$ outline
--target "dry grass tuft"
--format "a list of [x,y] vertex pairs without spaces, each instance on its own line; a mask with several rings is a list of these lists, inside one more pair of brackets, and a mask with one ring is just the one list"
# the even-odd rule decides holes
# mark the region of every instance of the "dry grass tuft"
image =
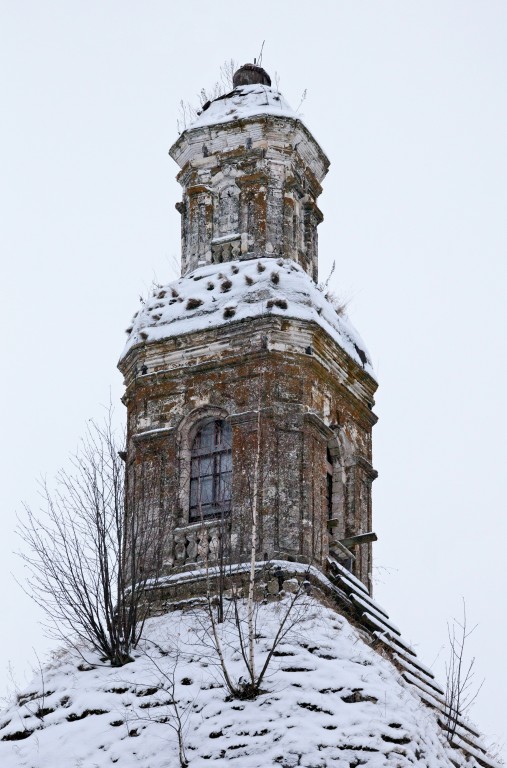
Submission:
[[186,305],[186,309],[189,310],[193,310],[197,308],[202,305],[203,301],[201,299],[193,298],[189,298]]
[[325,296],[326,300],[331,304],[338,316],[345,316],[349,301],[350,300],[343,299],[339,297],[332,291],[326,291]]
[[267,303],[267,307],[270,308],[274,306],[284,310],[288,308],[288,304],[286,300],[284,299],[270,299]]

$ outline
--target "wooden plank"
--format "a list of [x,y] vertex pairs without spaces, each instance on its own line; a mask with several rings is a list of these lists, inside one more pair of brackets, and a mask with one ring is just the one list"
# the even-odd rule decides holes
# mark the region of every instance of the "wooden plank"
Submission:
[[355,561],[355,555],[340,542],[336,540],[333,540],[332,545],[336,551],[330,550],[331,554],[334,558],[335,563],[339,564],[337,558],[341,555],[344,559]]
[[332,557],[327,558],[329,564],[336,569],[337,573],[341,576],[345,578],[350,584],[363,592],[369,597],[369,594],[367,589],[364,584],[355,577],[351,572],[346,570],[341,564]]
[[[406,672],[402,672],[402,677],[406,682],[418,689],[418,692],[422,699],[427,701],[430,705],[436,709],[447,719],[448,709],[444,698],[435,694],[432,690],[427,688],[422,682],[415,679],[411,679],[413,676]],[[458,723],[462,728],[471,733],[475,737],[480,739],[481,735],[472,725],[465,721],[462,715],[458,715]]]
[[[370,610],[365,610],[361,615],[361,619],[368,623],[372,623],[375,629],[378,629],[383,627],[387,628],[390,632],[401,639],[400,632],[392,625],[388,621],[384,620],[380,615],[376,615]],[[353,594],[351,597],[354,598]]]
[[376,631],[371,634],[378,636],[379,634],[386,635],[394,643],[399,646],[408,653],[412,656],[416,657],[417,655],[413,648],[399,635],[393,634],[382,626],[378,626]]
[[428,678],[424,672],[419,671],[416,667],[408,668],[410,665],[409,661],[404,659],[396,653],[394,655],[410,675],[412,675],[427,687],[434,690],[442,699],[445,703],[445,695],[444,691],[435,681]]
[[395,636],[391,636],[387,631],[380,631],[378,630],[372,633],[376,638],[380,640],[389,647],[393,650],[403,651],[412,656],[416,658],[416,653],[408,644],[403,641],[401,637]]
[[351,593],[351,597],[356,604],[368,612],[373,613],[379,620],[383,621],[399,635],[401,635],[400,631],[391,621],[385,611],[379,609],[373,601],[365,598],[362,594],[360,596],[356,593]]
[[[502,768],[487,755],[481,742],[476,742],[475,737],[480,738],[478,734],[467,724],[460,720],[458,726],[460,735],[463,731],[467,732],[466,739],[460,736],[456,737],[450,742],[452,746],[461,748],[468,754],[473,756],[486,768]],[[446,714],[440,705],[428,694],[423,691],[418,692],[421,699],[425,704],[436,710],[446,719]],[[439,724],[445,731],[447,729],[439,716],[438,719]]]
[[348,547],[369,543],[376,542],[378,539],[377,535],[373,532],[370,532],[342,539],[340,541],[345,547],[350,548]]
[[434,675],[415,657],[414,660],[411,659],[399,649],[393,649],[395,658],[401,663],[399,664],[407,665],[411,668],[417,669],[418,672],[424,676],[424,678],[431,682],[427,684],[432,684],[443,694],[443,690],[436,680]]
[[411,672],[407,670],[402,673],[402,677],[409,683],[416,686],[426,693],[431,695],[442,707],[446,708],[445,696],[433,686],[429,686],[422,680]]
[[469,746],[460,738],[455,736],[450,742],[452,746],[463,749],[466,752],[472,756],[485,768],[501,768],[500,764],[481,751]]
[[450,727],[447,723],[447,717],[441,720],[439,717],[438,721],[441,728],[448,732],[452,732],[454,729],[456,735],[477,749],[487,754],[487,746],[481,741],[480,737],[476,737],[474,733],[468,731],[458,722],[454,728],[454,726]]

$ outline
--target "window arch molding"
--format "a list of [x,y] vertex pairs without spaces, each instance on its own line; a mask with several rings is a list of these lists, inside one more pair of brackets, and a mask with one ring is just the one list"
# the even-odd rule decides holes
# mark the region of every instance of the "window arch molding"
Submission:
[[326,446],[328,471],[327,478],[327,496],[329,516],[338,520],[336,532],[338,538],[343,538],[346,534],[347,521],[346,516],[346,499],[347,473],[353,457],[353,445],[341,429],[328,441]]
[[222,407],[207,405],[195,409],[184,417],[179,426],[179,504],[179,525],[186,526],[200,521],[190,519],[190,494],[192,449],[196,436],[206,423],[212,421],[224,421],[229,424],[228,418],[230,413]]

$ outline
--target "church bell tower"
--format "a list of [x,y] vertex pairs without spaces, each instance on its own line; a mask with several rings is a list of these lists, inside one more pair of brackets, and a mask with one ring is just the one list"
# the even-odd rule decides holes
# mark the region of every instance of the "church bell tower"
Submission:
[[330,160],[262,68],[248,63],[235,72],[232,91],[208,103],[172,146],[169,153],[178,165],[183,198],[176,206],[181,218],[181,278],[167,285],[156,287],[131,324],[119,366],[125,380],[128,423],[127,462],[127,497],[132,510],[142,500],[150,515],[164,521],[161,553],[163,573],[184,573],[220,559],[232,564],[249,559],[254,514],[257,560],[310,563],[325,570],[333,559],[346,567],[371,591],[371,485],[376,475],[371,462],[371,432],[376,419],[372,410],[377,386],[365,346],[341,309],[318,283],[318,226],[324,218],[317,204]]

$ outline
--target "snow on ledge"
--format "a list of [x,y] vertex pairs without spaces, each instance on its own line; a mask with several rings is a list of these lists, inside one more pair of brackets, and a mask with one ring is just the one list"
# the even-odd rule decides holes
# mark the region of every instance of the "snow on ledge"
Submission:
[[137,344],[155,342],[192,332],[215,328],[237,321],[270,315],[315,322],[361,367],[371,376],[375,376],[368,352],[360,336],[345,316],[337,312],[324,293],[301,267],[291,260],[267,257],[203,266],[165,286],[158,286],[139,312],[135,315],[127,332],[129,336],[120,360]]
[[287,117],[300,120],[301,116],[296,113],[277,89],[261,84],[239,86],[229,93],[211,102],[188,128],[188,130],[201,127],[214,125],[247,118],[259,115],[273,115]]

